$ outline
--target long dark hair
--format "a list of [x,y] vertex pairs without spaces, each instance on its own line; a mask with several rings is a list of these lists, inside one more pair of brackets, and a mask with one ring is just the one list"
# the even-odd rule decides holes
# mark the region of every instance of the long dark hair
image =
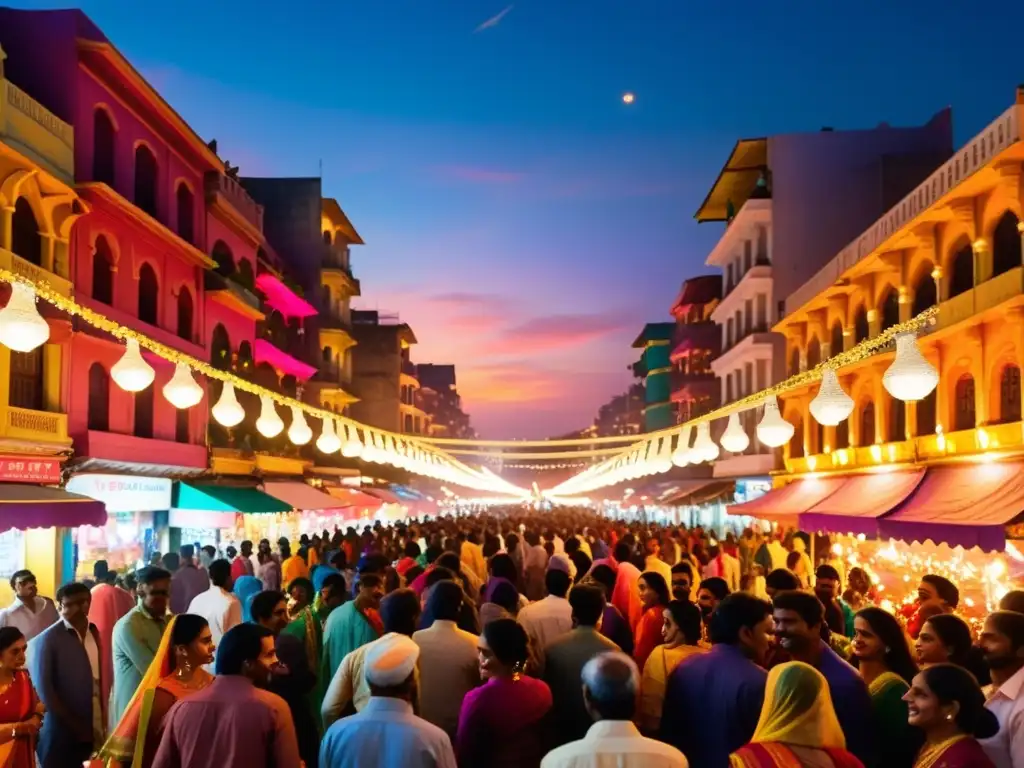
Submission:
[[516,668],[525,665],[529,657],[529,641],[525,630],[513,619],[497,619],[483,627],[483,635],[488,645],[495,656],[501,663],[510,668]]
[[[898,675],[909,685],[918,671],[918,667],[914,660],[906,634],[896,618],[890,613],[880,608],[871,606],[857,612],[854,617],[864,619],[885,646],[884,662],[888,670]],[[854,666],[858,665],[859,660],[854,654],[853,658]]]
[[936,664],[921,671],[927,686],[942,704],[959,703],[959,710],[956,716],[956,724],[961,731],[980,739],[991,738],[999,731],[999,723],[994,713],[985,707],[985,698],[976,678],[967,670],[955,664]]
[[[180,646],[187,646],[194,642],[208,625],[208,620],[199,615],[186,613],[176,616],[171,635],[171,648],[176,648]],[[176,665],[176,654],[171,653],[171,668],[174,669]]]
[[645,584],[658,595],[658,602],[660,606],[667,607],[671,601],[671,594],[664,578],[661,574],[651,571],[646,571],[641,574],[640,578],[644,580]]
[[16,627],[10,626],[0,628],[0,653],[4,652],[11,646],[19,640],[24,638],[24,634]]
[[949,649],[949,662],[967,668],[970,663],[970,655],[972,644],[972,637],[969,627],[964,620],[952,614],[938,614],[927,619],[925,623],[930,625],[942,644]]
[[505,579],[518,589],[518,570],[511,556],[507,553],[499,552],[491,557],[488,563],[488,569],[492,577]]

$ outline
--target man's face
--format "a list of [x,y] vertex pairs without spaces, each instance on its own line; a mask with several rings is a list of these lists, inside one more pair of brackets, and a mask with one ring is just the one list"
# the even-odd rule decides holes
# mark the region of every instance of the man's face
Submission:
[[170,593],[170,579],[161,579],[148,584],[143,584],[139,586],[138,591],[142,598],[143,604],[150,613],[155,616],[163,616],[167,611]]
[[828,578],[817,578],[816,581],[814,591],[817,597],[826,605],[833,601],[837,591],[838,583],[836,580]]
[[923,581],[919,584],[918,591],[918,603],[921,605],[936,605],[944,607],[945,605],[944,601],[940,598],[936,589],[932,584]]
[[280,665],[276,652],[274,637],[262,637],[260,654],[249,668],[248,675],[255,685],[259,687],[265,687],[269,685],[274,672]]
[[361,584],[359,592],[363,602],[366,607],[374,609],[379,609],[380,603],[385,594],[384,590],[383,583],[379,583],[372,586]]
[[692,587],[690,574],[683,572],[678,573],[672,572],[672,588],[673,596],[677,599],[685,602],[689,601]]
[[325,607],[327,611],[331,611],[343,604],[344,596],[343,590],[337,589],[330,587],[324,587],[321,591],[321,604]]
[[252,552],[252,546],[251,542],[244,542],[241,546],[241,554],[246,557],[251,556]]
[[1024,647],[1015,650],[1009,637],[998,631],[992,618],[990,616],[986,621],[980,637],[979,644],[983,652],[985,661],[988,667],[993,670],[999,670],[1011,668],[1024,664]]
[[276,635],[286,627],[289,621],[287,601],[281,600],[275,606],[268,621],[263,622],[266,627],[272,631]]
[[791,653],[797,654],[805,651],[820,639],[820,626],[809,627],[803,618],[795,611],[776,608],[774,612],[774,634],[782,648]]
[[765,616],[763,620],[750,629],[741,629],[740,639],[752,660],[762,666],[766,664],[771,645],[774,628],[774,623],[771,616]]
[[705,620],[711,616],[719,602],[713,593],[706,589],[701,588],[698,592],[698,605]]
[[70,625],[77,626],[88,621],[88,615],[91,602],[91,593],[86,591],[81,593],[68,596],[63,596],[59,607],[61,617],[65,619]]
[[655,539],[649,539],[646,543],[645,547],[647,555],[652,556],[657,556],[660,551],[660,547],[659,542]]
[[27,574],[15,580],[14,589],[16,596],[23,601],[31,601],[37,596],[38,592],[35,575]]

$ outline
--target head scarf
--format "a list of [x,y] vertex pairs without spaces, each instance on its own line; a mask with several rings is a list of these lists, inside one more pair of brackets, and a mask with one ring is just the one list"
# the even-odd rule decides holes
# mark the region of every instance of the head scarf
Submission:
[[804,662],[788,662],[772,668],[768,676],[765,697],[758,724],[751,741],[756,743],[775,742],[820,749],[831,748],[845,749],[845,738],[834,710],[827,682],[820,672]]
[[261,580],[253,576],[245,575],[236,580],[233,589],[234,593],[238,598],[241,603],[243,612],[243,621],[248,622],[252,621],[250,609],[252,598],[262,590],[263,586]]

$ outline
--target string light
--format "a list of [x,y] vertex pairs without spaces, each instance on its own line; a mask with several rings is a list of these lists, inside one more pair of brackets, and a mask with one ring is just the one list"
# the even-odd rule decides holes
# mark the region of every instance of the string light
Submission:
[[770,447],[780,447],[788,442],[792,437],[795,431],[794,425],[784,419],[780,413],[776,395],[771,395],[764,399],[763,416],[756,429],[757,436],[760,442]]
[[809,405],[809,410],[816,421],[825,426],[834,426],[846,420],[850,415],[854,407],[854,401],[841,387],[835,370],[827,367],[823,372],[820,389]]
[[321,433],[316,442],[316,447],[322,452],[326,454],[332,454],[338,451],[341,447],[342,443],[335,431],[334,418],[324,417]]
[[45,343],[50,335],[49,325],[36,309],[36,291],[24,282],[11,282],[12,291],[8,303],[0,312],[0,342],[13,350],[24,353],[30,352]]
[[893,362],[883,375],[883,385],[894,398],[904,401],[916,401],[924,399],[934,390],[938,383],[939,375],[935,368],[924,358],[918,347],[914,333],[901,333],[896,338],[896,354]]
[[163,387],[162,391],[165,398],[178,409],[188,409],[199,403],[203,396],[203,389],[194,379],[187,365],[183,362],[178,362],[175,367],[175,371],[170,381]]
[[256,429],[263,436],[269,439],[277,436],[284,430],[284,423],[277,411],[275,406],[274,401],[271,397],[265,395],[261,397],[261,412],[259,417],[256,422]]
[[112,366],[110,372],[111,377],[120,388],[129,392],[139,392],[145,390],[154,381],[155,372],[152,366],[143,359],[137,339],[128,338],[126,342],[126,349],[119,361]]
[[292,406],[291,412],[292,418],[291,424],[288,431],[288,438],[294,444],[299,446],[307,444],[312,438],[312,431],[305,419],[303,412],[297,406]]
[[734,413],[729,416],[729,420],[725,431],[722,435],[720,439],[721,446],[731,453],[741,453],[746,450],[750,443],[750,439],[740,422],[738,413]]
[[211,410],[211,414],[218,423],[225,427],[233,427],[241,423],[245,416],[244,408],[240,404],[237,399],[233,385],[229,383],[225,383],[218,401]]

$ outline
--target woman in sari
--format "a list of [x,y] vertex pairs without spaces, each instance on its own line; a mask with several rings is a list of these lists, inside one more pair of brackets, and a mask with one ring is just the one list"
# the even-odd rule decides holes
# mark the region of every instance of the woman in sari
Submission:
[[773,668],[768,675],[765,697],[757,727],[750,743],[730,755],[730,768],[863,768],[863,764],[847,750],[844,736],[833,707],[828,684],[822,674],[804,662],[787,662]]
[[700,610],[692,603],[673,599],[663,611],[662,642],[648,658],[642,672],[639,724],[643,732],[656,735],[659,731],[668,677],[685,658],[695,654],[703,653],[707,650],[699,646],[702,630],[702,618]]
[[918,670],[911,653],[908,638],[895,616],[881,608],[867,607],[858,612],[854,619],[854,637],[852,645],[852,660],[868,687],[872,703],[872,716],[874,731],[878,736],[878,743],[886,745],[877,758],[879,768],[903,768],[911,764],[921,745],[922,739],[920,732],[909,725],[906,703],[903,698]]
[[648,658],[654,650],[662,641],[662,628],[664,621],[664,612],[671,600],[667,583],[662,575],[651,571],[642,573],[638,581],[638,590],[643,612],[634,632],[634,659],[639,669],[643,670]]
[[35,743],[42,721],[44,709],[33,687],[28,673],[25,668],[27,642],[21,631],[14,627],[0,628],[0,768],[32,768],[36,766]]
[[252,620],[250,607],[252,598],[263,590],[262,582],[254,576],[245,575],[237,579],[234,584],[233,591],[241,603],[243,622],[251,622]]
[[215,650],[210,629],[205,618],[194,614],[182,614],[171,619],[165,631],[155,657],[120,721],[97,755],[109,768],[147,768],[151,765],[160,741],[164,718],[174,703],[204,688],[213,681],[213,676],[202,667],[213,662]]
[[925,742],[914,764],[914,768],[994,768],[977,740],[991,738],[999,731],[999,723],[994,713],[985,708],[985,698],[977,681],[970,672],[954,664],[936,664],[921,671],[915,678],[904,699],[908,703],[909,723],[923,731]]

